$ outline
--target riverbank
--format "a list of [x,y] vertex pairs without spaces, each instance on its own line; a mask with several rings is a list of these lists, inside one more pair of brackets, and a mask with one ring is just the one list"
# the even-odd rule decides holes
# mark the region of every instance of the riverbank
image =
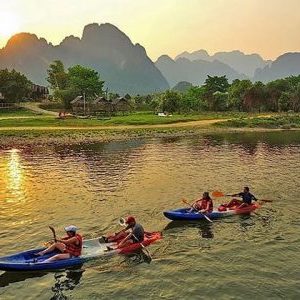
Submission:
[[[289,129],[294,130],[300,130],[300,116],[295,114],[289,116],[285,115],[271,114],[257,115],[246,115],[243,113],[206,113],[195,115],[178,115],[167,117],[161,117],[148,113],[137,113],[126,116],[119,116],[104,120],[92,119],[59,119],[52,116],[45,116],[23,115],[17,112],[15,116],[11,113],[7,113],[5,117],[0,113],[0,148],[5,149],[14,147],[17,148],[27,148],[34,144],[42,146],[103,142],[141,138],[170,137],[190,136],[213,133],[256,132],[271,131],[277,131]],[[291,126],[285,124],[297,124]]]
[[[104,129],[100,130],[96,128],[90,129],[87,128],[83,129],[61,129],[54,128],[45,130],[38,128],[24,131],[19,129],[17,130],[0,130],[1,139],[0,144],[0,149],[8,149],[12,148],[29,149],[33,146],[36,148],[41,147],[48,147],[81,144],[89,144],[103,142],[118,141],[134,139],[163,138],[175,138],[191,136],[198,136],[212,134],[242,133],[282,132],[285,129],[257,128],[225,128],[212,126],[184,127],[174,127],[133,128]],[[300,133],[300,128],[289,130],[290,131],[296,131]]]

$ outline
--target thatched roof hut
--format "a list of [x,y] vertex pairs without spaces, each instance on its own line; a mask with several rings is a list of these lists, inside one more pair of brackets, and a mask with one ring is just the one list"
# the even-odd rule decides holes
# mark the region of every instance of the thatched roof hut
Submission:
[[110,115],[113,110],[113,106],[111,101],[108,100],[104,97],[97,97],[96,99],[92,101],[91,106],[92,111],[96,113],[103,113],[109,115]]
[[87,111],[89,114],[90,108],[89,110],[89,105],[88,101],[85,101],[83,96],[78,96],[69,103],[71,104],[73,113],[77,114],[79,113],[83,113],[84,115]]
[[7,101],[2,93],[0,93],[0,109],[8,109],[13,108],[15,107],[15,103],[14,103]]
[[116,112],[120,112],[120,111],[124,113],[130,111],[131,109],[132,108],[130,103],[129,100],[124,97],[118,97],[112,101],[113,111]]
[[47,87],[34,84],[32,84],[31,87],[30,97],[33,99],[47,99],[49,95],[49,89]]

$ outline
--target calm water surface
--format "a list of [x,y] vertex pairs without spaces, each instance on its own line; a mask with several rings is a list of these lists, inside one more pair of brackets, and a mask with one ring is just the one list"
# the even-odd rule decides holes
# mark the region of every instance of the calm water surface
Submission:
[[[121,257],[95,261],[87,264],[81,269],[52,273],[20,273],[0,272],[0,299],[211,299],[300,299],[300,257],[299,217],[300,201],[299,193],[300,173],[300,134],[296,132],[255,133],[216,135],[207,135],[192,137],[138,140],[62,147],[11,149],[0,152],[0,255],[8,254],[34,247],[38,247],[51,238],[50,224],[60,229],[69,224],[76,224],[87,239],[117,230],[119,217],[133,213],[148,231],[163,231],[164,239],[149,248],[154,258],[149,265],[138,255],[129,258]],[[226,193],[238,192],[245,185],[249,185],[256,196],[274,200],[273,204],[267,204],[250,216],[227,218],[209,224],[205,221],[191,224],[169,222],[162,214],[163,210],[182,206],[180,198],[195,199],[206,190],[220,190]],[[226,199],[215,199],[216,206]]]

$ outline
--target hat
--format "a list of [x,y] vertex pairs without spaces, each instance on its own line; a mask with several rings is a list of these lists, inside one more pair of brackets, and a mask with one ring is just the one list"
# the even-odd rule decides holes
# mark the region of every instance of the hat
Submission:
[[136,222],[134,217],[132,216],[128,216],[126,220],[126,224],[135,223]]
[[71,232],[75,232],[79,229],[77,227],[73,225],[70,225],[64,228],[67,233],[68,231]]

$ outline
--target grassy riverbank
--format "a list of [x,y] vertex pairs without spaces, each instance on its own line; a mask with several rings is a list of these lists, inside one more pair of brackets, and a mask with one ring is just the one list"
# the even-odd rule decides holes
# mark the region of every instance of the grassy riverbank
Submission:
[[130,125],[151,125],[170,124],[203,120],[224,119],[242,117],[247,115],[244,113],[212,113],[190,114],[177,114],[165,117],[161,117],[149,112],[138,112],[123,116],[116,116],[109,118],[90,118],[86,119],[76,118],[59,119],[55,117],[46,115],[40,116],[32,115],[32,118],[29,118],[30,115],[24,114],[25,118],[20,118],[23,116],[18,113],[15,114],[16,118],[12,118],[13,114],[8,118],[0,113],[0,127],[47,127],[88,127],[107,126]]
[[300,114],[278,114],[272,116],[266,117],[240,118],[228,120],[221,122],[215,123],[214,126],[226,128],[259,128],[280,129],[285,129],[300,128]]

